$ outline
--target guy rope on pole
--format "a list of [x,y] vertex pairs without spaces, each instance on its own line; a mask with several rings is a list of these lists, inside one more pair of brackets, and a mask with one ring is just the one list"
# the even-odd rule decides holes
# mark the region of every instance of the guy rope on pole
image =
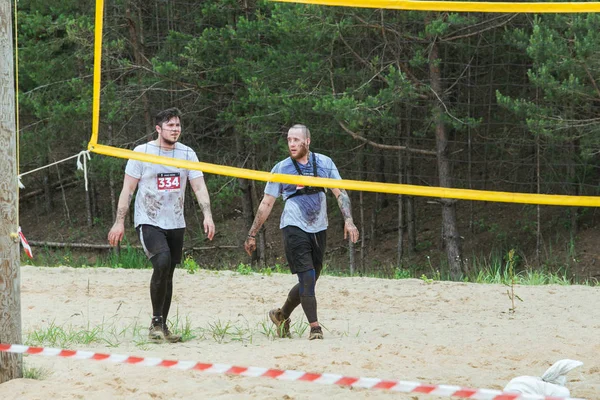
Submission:
[[451,385],[437,385],[423,384],[416,382],[393,380],[385,380],[377,378],[351,377],[328,373],[311,373],[302,371],[273,369],[260,367],[246,367],[223,364],[204,363],[192,361],[167,360],[151,357],[147,358],[126,355],[98,353],[87,351],[25,346],[21,345],[0,343],[0,352],[52,356],[85,360],[108,361],[116,363],[132,364],[153,367],[164,367],[182,370],[195,370],[208,373],[234,375],[249,377],[266,377],[286,381],[300,381],[331,385],[346,386],[357,388],[387,390],[396,392],[426,394],[439,396],[486,400],[584,400],[578,398],[546,396],[512,393],[489,389],[477,389],[467,388]]
[[85,187],[86,191],[88,190],[87,165],[87,160],[91,159],[89,150],[84,150],[76,154],[63,159],[40,167],[26,172],[18,175],[18,183],[20,188],[23,189],[26,187],[22,184],[21,177],[50,167],[72,159],[77,157],[77,170],[84,170]]

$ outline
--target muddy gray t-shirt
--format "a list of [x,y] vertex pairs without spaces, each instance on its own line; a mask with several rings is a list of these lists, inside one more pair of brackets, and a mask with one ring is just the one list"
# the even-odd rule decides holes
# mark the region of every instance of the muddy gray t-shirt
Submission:
[[[176,229],[185,227],[184,212],[184,200],[187,181],[203,176],[202,171],[191,170],[134,160],[129,160],[125,170],[126,174],[139,180],[135,203],[134,222],[136,227],[142,224],[154,225],[163,229]],[[197,155],[191,148],[180,143],[176,143],[174,149],[169,151],[159,147],[153,141],[135,147],[134,151],[150,154],[198,162]]]
[[[289,197],[304,186],[285,184],[274,182],[267,182],[264,193],[277,197],[281,194],[285,202],[284,210],[280,222],[280,229],[289,226],[295,226],[309,233],[315,233],[327,229],[328,225],[326,200],[326,196],[324,192]],[[332,160],[326,156],[318,153],[314,153],[317,167],[317,176],[326,178],[341,179],[338,169]],[[283,174],[299,175],[290,157],[288,157],[275,165],[271,172]],[[307,164],[297,163],[303,176],[314,176],[313,161],[313,153],[309,153]]]

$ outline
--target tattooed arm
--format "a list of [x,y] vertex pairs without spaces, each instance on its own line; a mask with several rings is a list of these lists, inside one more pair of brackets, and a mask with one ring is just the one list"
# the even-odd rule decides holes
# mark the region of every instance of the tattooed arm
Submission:
[[252,226],[248,232],[248,236],[244,244],[245,249],[249,256],[256,248],[256,242],[255,237],[258,232],[271,213],[276,198],[271,195],[265,194],[259,206],[254,220]]
[[130,203],[139,181],[140,180],[125,174],[123,187],[119,197],[117,209],[117,214],[115,222],[108,235],[108,241],[111,246],[115,246],[122,240],[124,233],[124,223],[126,215],[127,215]]
[[344,239],[349,237],[352,242],[356,243],[359,237],[359,233],[358,230],[354,224],[351,212],[351,206],[350,199],[347,193],[344,189],[332,189],[332,192],[335,196],[337,200],[339,207],[344,218],[345,223],[344,228]]
[[212,217],[210,199],[207,187],[203,176],[202,176],[189,181],[194,193],[195,194],[203,214],[204,218],[204,231],[210,241],[213,239],[215,232],[215,226]]

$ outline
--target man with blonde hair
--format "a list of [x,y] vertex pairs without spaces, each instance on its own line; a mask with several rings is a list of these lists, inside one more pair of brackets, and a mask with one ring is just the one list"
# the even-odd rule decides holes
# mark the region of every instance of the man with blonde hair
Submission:
[[[245,250],[250,256],[256,248],[256,235],[270,214],[277,197],[281,195],[285,202],[280,224],[283,235],[286,256],[291,272],[298,275],[298,283],[291,289],[283,306],[269,311],[269,316],[277,328],[278,337],[290,337],[290,315],[297,306],[301,305],[310,325],[310,340],[323,339],[323,333],[317,317],[317,304],[315,292],[316,283],[322,270],[326,244],[326,231],[328,226],[325,188],[269,182],[265,187],[264,196],[259,206],[253,223],[245,242]],[[330,157],[309,151],[311,137],[309,129],[305,126],[298,124],[290,128],[287,135],[288,148],[290,156],[275,165],[271,172],[281,174],[302,175],[338,179],[342,178]],[[344,238],[349,238],[355,243],[358,239],[359,233],[353,221],[349,196],[344,189],[330,189],[336,198],[344,220]]]

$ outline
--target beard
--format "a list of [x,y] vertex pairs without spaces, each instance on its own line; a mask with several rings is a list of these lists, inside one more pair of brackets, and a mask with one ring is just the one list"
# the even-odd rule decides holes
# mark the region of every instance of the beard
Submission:
[[175,139],[172,139],[170,135],[164,134],[161,135],[162,142],[170,146],[172,146],[176,144],[178,140],[179,136]]
[[308,150],[306,146],[301,146],[297,151],[296,155],[294,156],[290,151],[290,155],[293,159],[297,160],[301,159],[307,155],[308,154]]

